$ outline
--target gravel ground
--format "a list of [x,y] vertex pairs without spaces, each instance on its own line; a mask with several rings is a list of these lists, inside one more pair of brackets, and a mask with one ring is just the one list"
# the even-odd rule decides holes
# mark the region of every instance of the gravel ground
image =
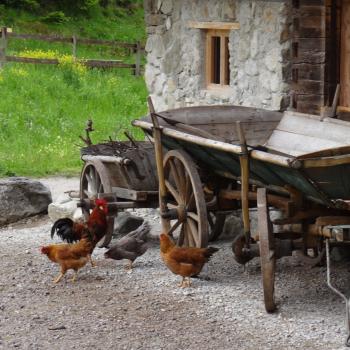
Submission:
[[[263,306],[259,259],[250,262],[246,272],[233,260],[229,240],[215,243],[220,249],[209,264],[208,280],[193,280],[193,288],[181,289],[177,287],[180,278],[171,274],[160,260],[159,248],[155,242],[144,256],[137,260],[133,273],[127,273],[123,268],[124,262],[103,259],[104,249],[96,249],[93,256],[97,262],[97,268],[83,267],[77,282],[71,283],[67,278],[56,286],[51,282],[58,272],[58,265],[52,264],[46,257],[39,254],[39,246],[50,243],[49,231],[51,223],[45,215],[22,222],[0,230],[0,342],[0,349],[192,349],[196,347],[201,349],[343,349],[346,332],[344,322],[344,303],[327,288],[325,281],[325,269],[303,266],[297,257],[285,258],[277,263],[276,298],[279,303],[279,311],[272,315],[266,314]],[[52,189],[54,199],[62,191],[76,188],[79,179],[50,178],[41,180]],[[337,264],[334,279],[341,286],[348,289],[349,265]],[[150,220],[154,221],[154,212],[150,212]]]

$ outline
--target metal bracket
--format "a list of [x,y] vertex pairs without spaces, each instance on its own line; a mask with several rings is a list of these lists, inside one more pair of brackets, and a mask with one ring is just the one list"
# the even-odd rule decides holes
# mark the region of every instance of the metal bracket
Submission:
[[329,243],[329,239],[326,239],[326,252],[327,272],[327,284],[330,289],[338,295],[345,301],[346,311],[346,320],[347,334],[348,334],[345,342],[345,346],[350,347],[350,322],[349,303],[350,299],[348,298],[342,293],[333,286],[332,286],[331,282],[330,273],[330,264]]

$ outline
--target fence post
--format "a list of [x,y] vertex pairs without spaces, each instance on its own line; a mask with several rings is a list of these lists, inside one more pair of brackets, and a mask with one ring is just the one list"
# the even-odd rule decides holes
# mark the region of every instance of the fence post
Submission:
[[137,41],[136,46],[136,55],[135,70],[135,74],[136,76],[140,76],[141,74],[141,45],[140,41]]
[[77,40],[76,35],[73,35],[72,38],[72,54],[75,61],[76,58],[77,42]]
[[0,67],[1,69],[4,65],[6,60],[6,51],[7,41],[6,37],[7,29],[6,27],[2,27],[1,30],[0,51]]

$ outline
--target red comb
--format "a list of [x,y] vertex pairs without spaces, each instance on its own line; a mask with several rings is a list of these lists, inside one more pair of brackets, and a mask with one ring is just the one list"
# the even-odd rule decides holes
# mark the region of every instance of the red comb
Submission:
[[104,199],[96,199],[95,202],[96,206],[105,206],[107,205],[107,201]]

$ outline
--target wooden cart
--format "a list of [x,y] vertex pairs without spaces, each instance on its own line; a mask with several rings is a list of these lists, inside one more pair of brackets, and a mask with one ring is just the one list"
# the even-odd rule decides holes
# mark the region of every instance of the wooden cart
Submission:
[[[163,229],[176,238],[179,245],[205,247],[208,243],[208,211],[221,212],[242,208],[244,227],[244,232],[234,240],[232,248],[238,262],[244,264],[254,257],[260,256],[262,273],[265,307],[268,312],[273,312],[276,307],[274,297],[275,262],[279,257],[292,255],[293,250],[301,250],[307,258],[319,261],[324,255],[324,239],[330,239],[333,243],[349,242],[348,229],[339,230],[339,225],[350,225],[350,123],[340,120],[290,112],[281,113],[242,107],[225,106],[192,107],[155,113],[150,100],[150,116],[134,121],[132,125],[142,128],[146,134],[154,140],[159,182],[160,211]],[[249,212],[252,207],[258,207],[258,237],[251,238]],[[275,207],[283,213],[283,218],[270,222],[269,207]]]

